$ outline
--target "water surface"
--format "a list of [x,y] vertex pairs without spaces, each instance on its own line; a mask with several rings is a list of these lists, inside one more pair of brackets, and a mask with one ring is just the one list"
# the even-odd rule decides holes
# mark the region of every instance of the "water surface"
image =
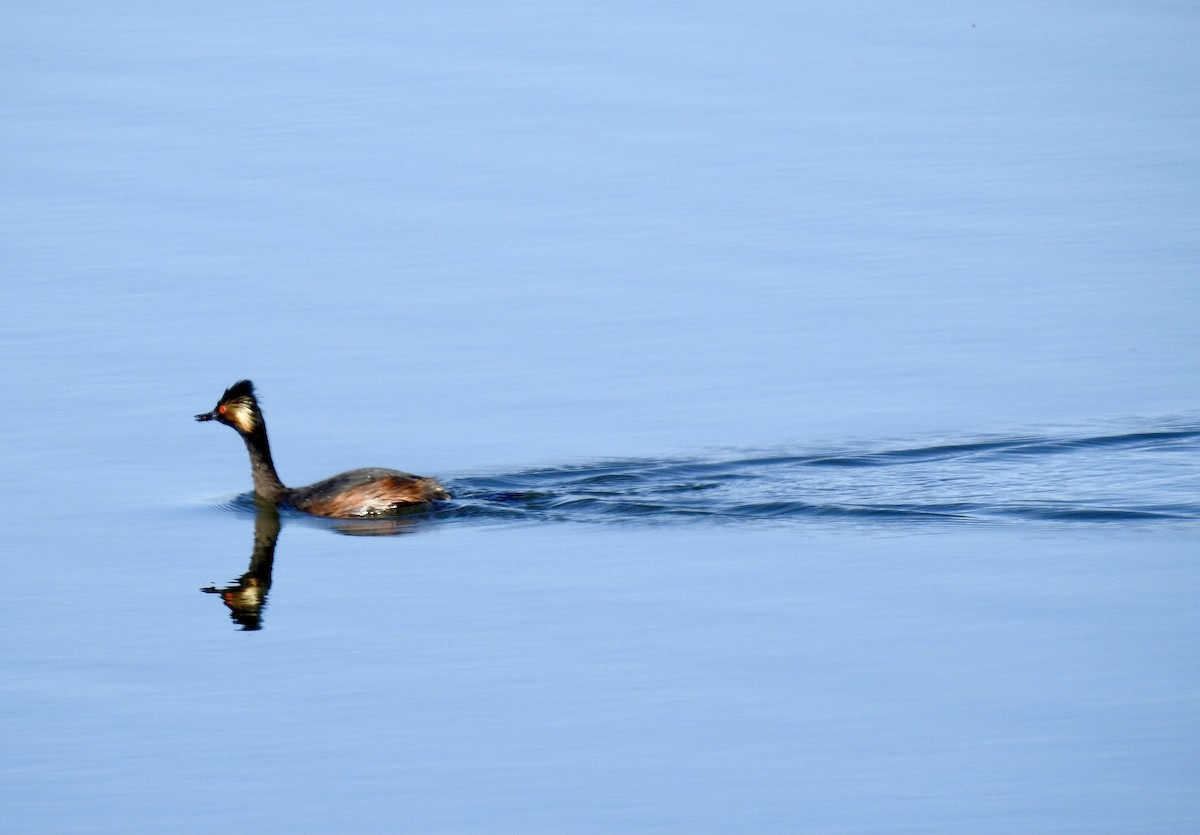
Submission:
[[[0,371],[6,384],[4,606],[0,613],[0,832],[371,832],[1185,832],[1198,830],[1200,410],[1200,118],[1194,97],[1200,17],[1181,4],[1017,3],[994,9],[943,3],[692,6],[459,3],[426,10],[383,4],[59,4],[9,3],[0,10]],[[243,448],[230,431],[190,420],[244,376],[259,385],[282,478],[297,486],[358,466],[391,466],[445,479],[455,501],[384,523],[333,523],[254,507]]]

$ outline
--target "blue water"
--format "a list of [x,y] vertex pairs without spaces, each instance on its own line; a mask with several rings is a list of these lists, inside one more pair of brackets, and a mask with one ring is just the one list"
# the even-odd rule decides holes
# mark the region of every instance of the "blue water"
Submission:
[[[10,4],[0,8],[0,368],[8,395],[2,434],[5,604],[0,611],[0,832],[859,832],[1200,832],[1200,608],[1200,237],[1199,13],[1180,4],[855,5],[452,4],[421,9],[379,4]],[[229,429],[191,420],[244,376],[259,386],[282,479],[298,486],[356,466],[391,466],[443,479],[455,500],[392,520],[332,522],[254,507],[244,449]]]

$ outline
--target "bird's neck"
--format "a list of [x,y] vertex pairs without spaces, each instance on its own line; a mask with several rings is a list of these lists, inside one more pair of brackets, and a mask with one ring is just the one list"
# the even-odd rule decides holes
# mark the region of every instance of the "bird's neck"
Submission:
[[243,435],[250,459],[254,491],[261,498],[273,502],[281,501],[288,491],[279,478],[272,460],[265,424],[261,422],[251,433]]

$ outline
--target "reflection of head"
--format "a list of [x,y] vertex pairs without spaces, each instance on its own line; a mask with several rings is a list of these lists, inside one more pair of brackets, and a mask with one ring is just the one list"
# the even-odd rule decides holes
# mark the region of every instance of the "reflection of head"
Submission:
[[223,602],[229,610],[232,620],[242,626],[245,631],[255,631],[262,628],[262,615],[269,583],[264,584],[257,578],[244,575],[237,584],[221,589],[210,586],[201,590],[205,592],[219,594]]

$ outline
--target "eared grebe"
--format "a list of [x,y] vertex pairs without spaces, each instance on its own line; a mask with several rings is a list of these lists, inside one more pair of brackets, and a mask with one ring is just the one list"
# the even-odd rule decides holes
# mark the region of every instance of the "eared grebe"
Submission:
[[251,382],[243,379],[227,389],[212,412],[196,415],[198,421],[216,420],[235,429],[244,440],[250,457],[255,496],[272,503],[282,503],[314,515],[341,518],[366,517],[392,514],[412,506],[450,498],[449,494],[436,480],[386,468],[366,468],[349,471],[305,487],[288,488],[279,479],[272,460],[265,423]]

